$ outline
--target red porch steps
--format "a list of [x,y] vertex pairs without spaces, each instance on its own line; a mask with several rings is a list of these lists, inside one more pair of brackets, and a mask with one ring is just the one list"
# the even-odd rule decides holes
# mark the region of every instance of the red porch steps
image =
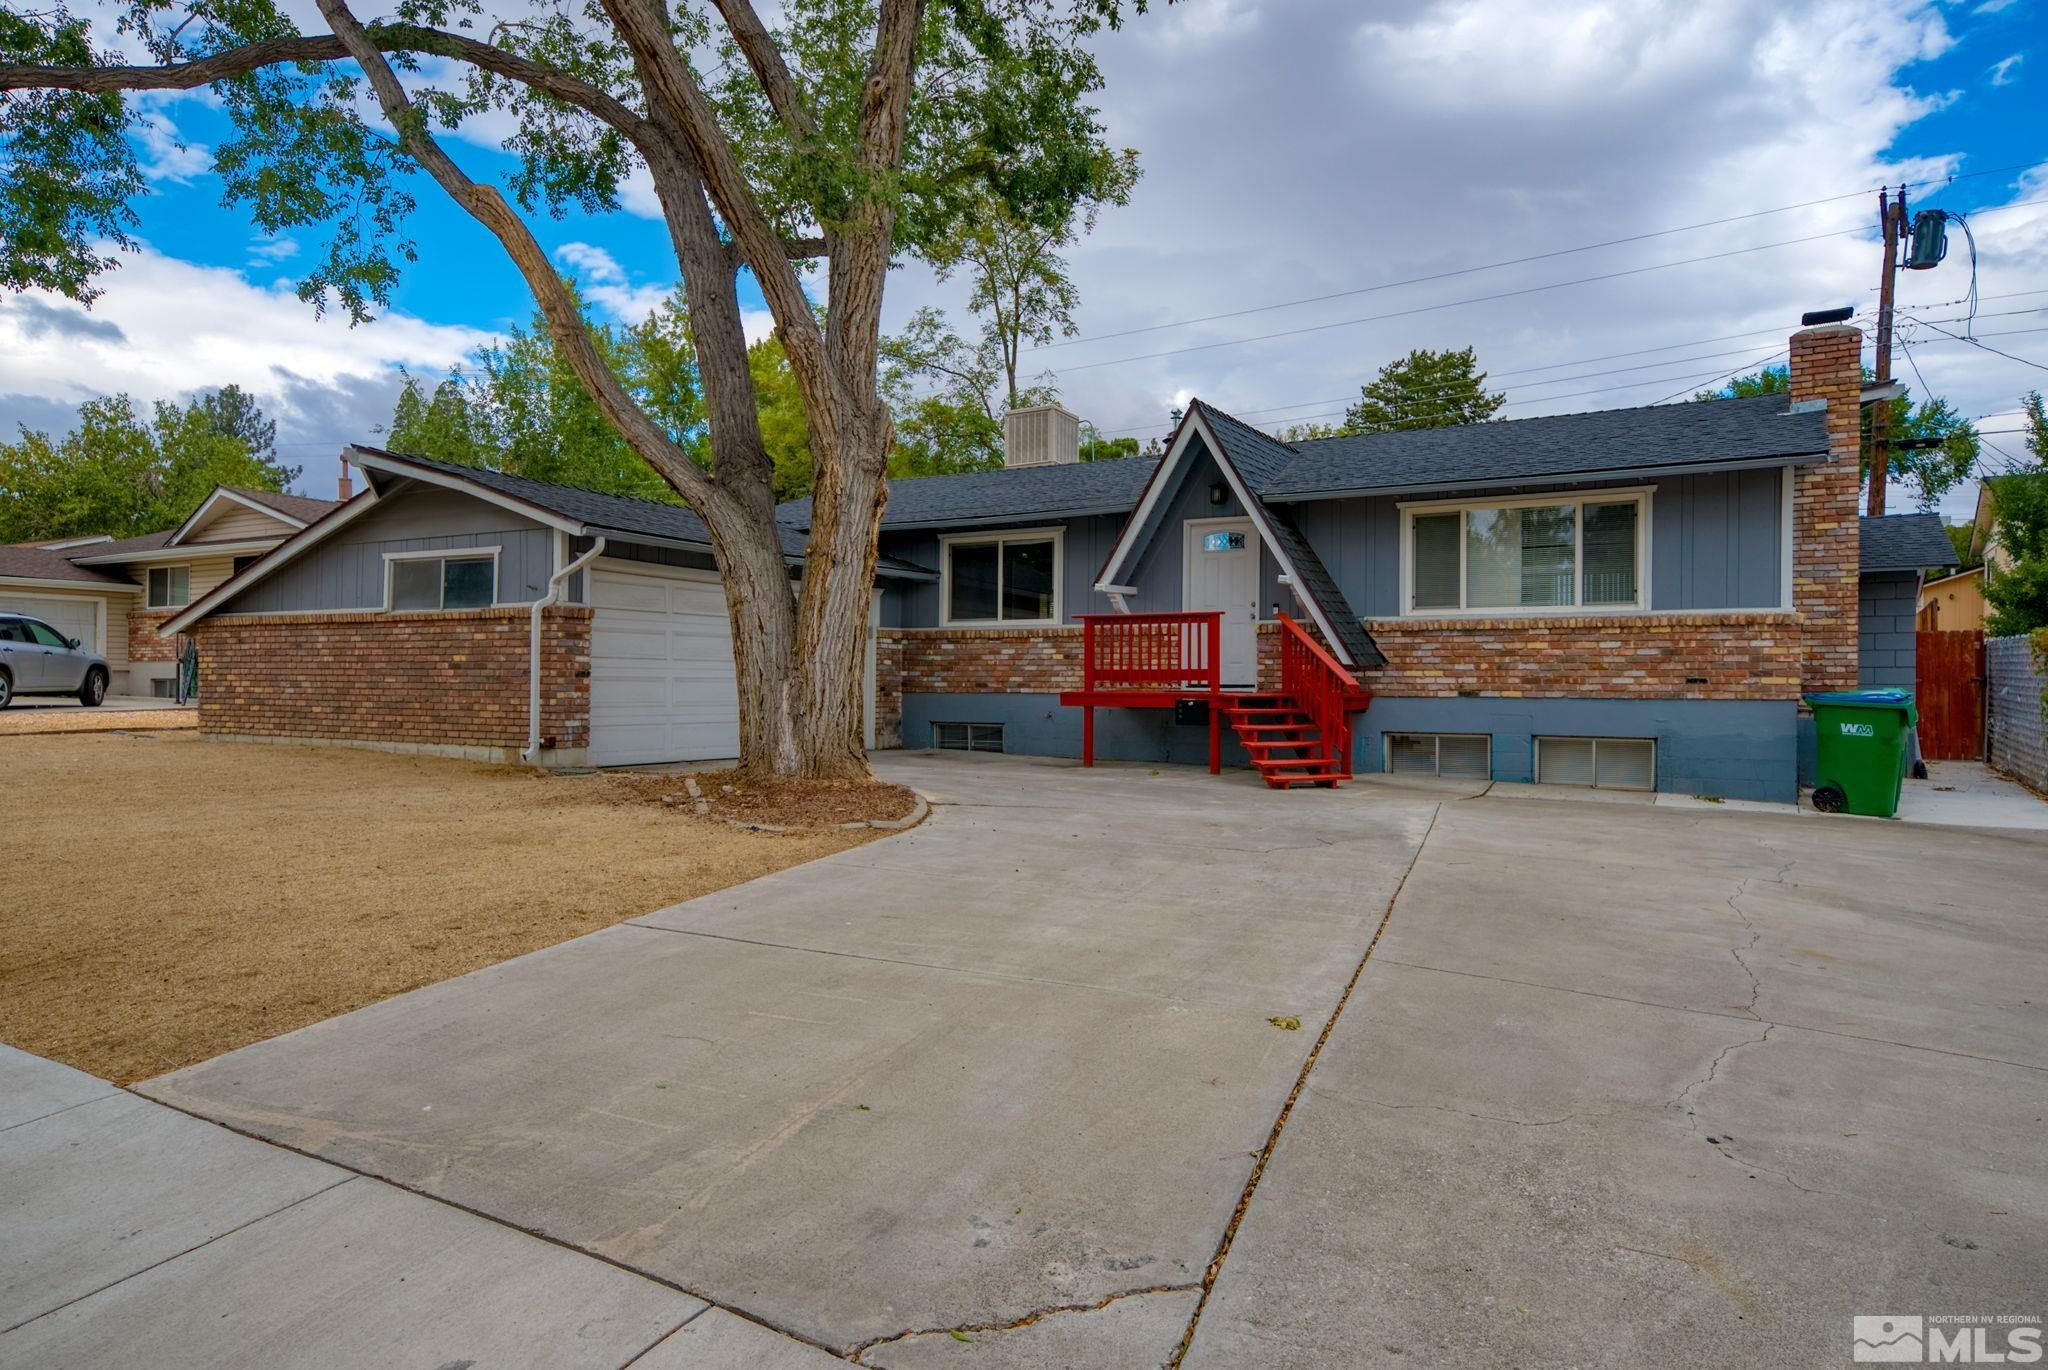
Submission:
[[1322,734],[1314,721],[1289,695],[1273,693],[1227,695],[1219,707],[1255,767],[1270,788],[1285,789],[1301,786],[1334,787],[1349,777],[1344,759]]

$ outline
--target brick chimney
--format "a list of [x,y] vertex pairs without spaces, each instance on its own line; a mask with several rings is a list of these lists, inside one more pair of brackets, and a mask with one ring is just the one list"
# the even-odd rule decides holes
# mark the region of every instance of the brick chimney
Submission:
[[1819,408],[1825,411],[1829,451],[1828,460],[1793,468],[1793,602],[1806,624],[1802,691],[1853,689],[1858,683],[1859,502],[1860,488],[1859,459],[1862,332],[1846,324],[1800,330],[1790,340],[1790,405],[1796,410]]
[[345,503],[351,499],[353,494],[351,477],[348,463],[344,458],[340,465],[340,473],[338,483],[338,498],[340,502]]

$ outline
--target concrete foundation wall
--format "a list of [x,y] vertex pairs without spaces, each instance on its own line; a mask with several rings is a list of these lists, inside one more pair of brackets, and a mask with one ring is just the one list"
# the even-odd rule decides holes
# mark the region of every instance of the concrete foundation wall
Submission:
[[2048,737],[2044,737],[2043,696],[2048,693],[2048,680],[2035,664],[2031,641],[2024,637],[1987,638],[1986,651],[1989,682],[1989,764],[2040,789],[2048,789]]
[[[1797,705],[1790,701],[1449,698],[1379,698],[1357,719],[1354,766],[1361,774],[1382,770],[1386,732],[1490,733],[1495,780],[1532,781],[1535,736],[1649,737],[1657,740],[1657,787],[1664,791],[1787,802],[1797,798]],[[1020,754],[1078,757],[1080,750],[1081,711],[1062,707],[1054,694],[904,694],[902,705],[904,747],[931,747],[935,722],[1004,724],[1006,750]],[[1174,724],[1172,710],[1101,709],[1097,713],[1097,755],[1105,759],[1164,764],[1206,764],[1207,726]],[[1227,729],[1224,735],[1224,764],[1243,766],[1248,760]]]

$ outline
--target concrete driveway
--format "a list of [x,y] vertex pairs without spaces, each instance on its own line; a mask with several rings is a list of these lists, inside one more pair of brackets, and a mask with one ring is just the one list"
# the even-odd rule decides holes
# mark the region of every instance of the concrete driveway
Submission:
[[257,1045],[142,1086],[152,1097],[588,1251],[867,1365],[1135,1366],[1166,1362],[1196,1321],[1188,1365],[1830,1363],[1847,1359],[1852,1313],[2048,1313],[2048,1001],[2048,841],[2035,836],[1536,800],[1376,785],[1281,795],[1243,777],[1001,758],[893,756],[882,766],[937,801],[927,826]]

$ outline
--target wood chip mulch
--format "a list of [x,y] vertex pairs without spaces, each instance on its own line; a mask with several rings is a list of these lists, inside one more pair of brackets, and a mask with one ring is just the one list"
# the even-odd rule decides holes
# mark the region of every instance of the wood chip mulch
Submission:
[[911,814],[918,800],[908,787],[878,782],[813,780],[764,782],[740,779],[732,770],[689,775],[673,774],[621,777],[619,786],[638,801],[667,804],[686,814],[695,811],[689,781],[710,804],[709,816],[774,828],[817,829],[877,820],[894,822]]

